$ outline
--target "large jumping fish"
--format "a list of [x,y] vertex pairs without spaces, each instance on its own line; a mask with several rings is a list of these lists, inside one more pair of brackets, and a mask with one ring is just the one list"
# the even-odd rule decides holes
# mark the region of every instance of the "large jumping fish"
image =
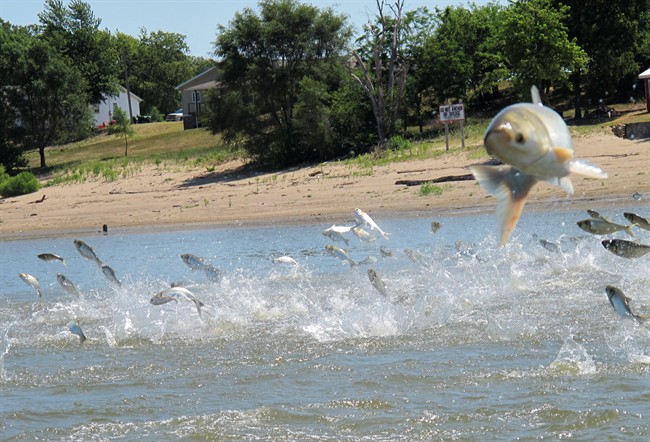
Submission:
[[567,125],[559,114],[542,104],[537,87],[531,87],[532,103],[519,103],[508,106],[498,113],[488,127],[484,138],[484,142],[487,152],[510,166],[473,166],[469,168],[478,182],[483,188],[498,199],[497,216],[501,225],[500,245],[504,245],[508,240],[519,219],[530,190],[538,181],[544,181],[560,187],[568,194],[573,194],[574,188],[568,174],[573,173],[593,178],[607,178],[607,174],[600,168],[586,161],[575,159],[571,137]]

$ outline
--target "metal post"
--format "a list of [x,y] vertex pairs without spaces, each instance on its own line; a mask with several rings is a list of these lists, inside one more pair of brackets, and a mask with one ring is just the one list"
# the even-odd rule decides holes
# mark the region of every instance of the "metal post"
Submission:
[[450,150],[449,149],[449,134],[448,123],[445,123],[445,133],[446,151]]
[[461,123],[461,137],[462,147],[464,150],[465,146],[465,137],[464,124],[464,120],[461,120],[460,125]]

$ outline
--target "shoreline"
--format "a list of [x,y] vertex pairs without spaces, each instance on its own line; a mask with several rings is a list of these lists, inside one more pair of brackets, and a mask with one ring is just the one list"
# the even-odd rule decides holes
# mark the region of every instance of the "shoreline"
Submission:
[[[462,216],[496,211],[496,199],[480,188],[474,180],[442,182],[433,194],[424,195],[418,186],[395,185],[397,180],[427,180],[448,176],[460,176],[468,173],[468,166],[485,161],[469,158],[466,152],[456,152],[424,160],[415,160],[373,167],[369,170],[333,162],[270,173],[250,175],[241,173],[242,161],[235,161],[218,165],[212,170],[162,165],[145,165],[129,176],[112,181],[88,180],[82,183],[51,186],[32,194],[0,200],[0,241],[100,233],[105,223],[109,232],[196,230],[207,228],[227,228],[320,223],[330,225],[352,219],[354,208],[359,207],[375,218]],[[604,132],[573,139],[576,156],[601,166],[610,176],[604,181],[572,175],[576,194],[568,197],[562,189],[540,182],[531,191],[524,211],[623,208],[650,205],[650,140],[626,140]],[[631,198],[634,193],[641,194],[641,201]]]

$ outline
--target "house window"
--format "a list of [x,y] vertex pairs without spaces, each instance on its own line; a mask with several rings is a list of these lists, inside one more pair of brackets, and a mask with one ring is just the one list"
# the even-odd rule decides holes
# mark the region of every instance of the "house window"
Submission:
[[199,103],[201,102],[201,91],[193,91],[192,94],[192,102]]

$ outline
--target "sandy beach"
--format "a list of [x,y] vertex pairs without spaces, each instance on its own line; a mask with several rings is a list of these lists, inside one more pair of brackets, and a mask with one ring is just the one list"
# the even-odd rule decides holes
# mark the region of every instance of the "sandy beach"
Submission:
[[[5,239],[51,236],[67,233],[97,232],[105,223],[109,230],[184,228],[209,225],[230,226],[283,223],[321,222],[326,225],[351,219],[355,208],[359,207],[374,216],[436,216],[473,213],[479,211],[495,211],[496,200],[471,180],[442,183],[443,193],[423,195],[419,186],[396,185],[397,180],[431,180],[446,176],[467,175],[469,166],[484,161],[468,158],[466,153],[457,153],[431,159],[405,162],[376,167],[369,171],[334,162],[275,173],[257,174],[243,173],[243,162],[237,161],[216,165],[213,171],[163,165],[144,166],[130,176],[112,181],[97,179],[75,184],[46,187],[32,194],[0,200],[0,236]],[[561,189],[542,182],[533,188],[525,210],[626,207],[650,202],[650,140],[633,141],[619,138],[604,129],[596,134],[574,138],[575,156],[595,162],[610,175],[606,181],[573,176],[575,194],[569,197]],[[631,198],[634,193],[641,194],[641,201]]]

